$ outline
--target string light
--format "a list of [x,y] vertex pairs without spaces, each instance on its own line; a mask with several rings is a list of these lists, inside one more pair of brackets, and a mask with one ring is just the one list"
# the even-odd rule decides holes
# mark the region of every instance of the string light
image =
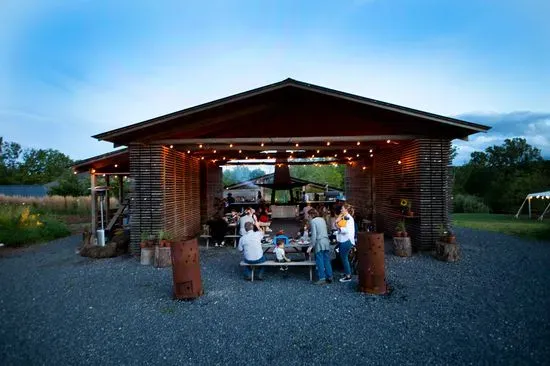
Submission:
[[77,171],[74,171],[73,174],[76,174],[74,175],[78,174]]
[[370,154],[371,159],[373,156],[373,154]]
[[222,156],[222,160],[226,160],[225,155],[223,158]]
[[248,160],[248,156],[246,156],[245,159]]
[[115,164],[114,167],[117,168],[118,168],[118,164]]
[[386,142],[387,142],[388,144],[392,141],[388,139]]
[[217,150],[213,150],[213,153],[217,153]]
[[189,150],[187,150],[187,154],[190,154],[192,152]]
[[358,140],[357,145],[358,146],[361,144]]
[[242,150],[237,151],[240,153],[242,153]]
[[317,153],[320,153],[320,150],[316,150]]
[[92,174],[96,172],[96,170],[95,169],[91,169],[91,172]]
[[347,153],[347,150],[345,149],[344,148],[343,153]]
[[362,170],[366,170],[366,166],[364,166],[363,165]]
[[297,143],[294,145],[297,147],[299,147],[299,144]]
[[326,144],[327,146],[331,146],[329,145],[331,144],[329,140]]
[[334,154],[334,157],[337,157],[338,155],[339,154]]
[[199,148],[202,148],[204,146],[201,144],[200,143]]
[[170,149],[173,149],[173,145],[170,145]]
[[361,154],[356,154],[356,157],[359,157],[360,155]]
[[105,174],[101,175],[104,177],[107,175]]
[[201,160],[204,160],[204,156],[203,157],[202,155]]
[[267,156],[267,159],[271,159],[271,157],[269,156]]
[[398,160],[398,164],[400,165],[402,163],[401,160]]
[[372,153],[373,151],[373,149],[369,149],[369,153]]
[[264,143],[262,141],[261,146],[262,147],[264,147]]
[[232,148],[233,146],[233,144],[230,144],[229,147]]

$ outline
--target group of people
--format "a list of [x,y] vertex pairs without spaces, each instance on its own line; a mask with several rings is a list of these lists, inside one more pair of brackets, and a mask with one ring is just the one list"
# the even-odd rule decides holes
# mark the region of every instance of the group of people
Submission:
[[[314,283],[320,285],[334,282],[333,273],[330,256],[331,234],[334,234],[338,249],[339,256],[343,266],[344,274],[338,281],[343,282],[348,282],[352,280],[349,253],[355,245],[355,236],[356,228],[353,216],[353,208],[348,204],[341,204],[338,208],[338,215],[334,215],[334,223],[328,223],[321,213],[316,209],[311,207],[306,211],[307,215],[304,219],[304,234],[309,232],[310,244],[308,252],[314,251],[318,280]],[[258,264],[266,261],[262,248],[263,233],[260,228],[260,221],[254,218],[254,212],[247,210],[246,215],[241,218],[241,236],[238,247],[239,251],[243,252],[245,262],[251,264]],[[286,270],[284,263],[289,261],[284,252],[284,240],[276,242],[275,254],[277,259],[282,265],[282,270]],[[244,266],[244,274],[246,279],[251,280],[250,267]],[[259,281],[263,279],[263,267],[259,267],[258,276]],[[257,231],[253,230],[256,226]]]
[[234,224],[238,226],[239,230],[239,235],[243,236],[246,232],[245,226],[246,222],[259,223],[259,231],[262,231],[262,235],[265,231],[270,232],[269,225],[269,210],[267,206],[261,205],[257,213],[252,207],[247,207],[242,214],[238,213],[235,208],[231,208],[229,216],[222,215],[222,210],[217,210],[210,220],[205,223],[207,224],[209,229],[209,233],[212,237],[215,246],[224,246],[225,244],[224,238],[227,233],[229,228],[229,224]]

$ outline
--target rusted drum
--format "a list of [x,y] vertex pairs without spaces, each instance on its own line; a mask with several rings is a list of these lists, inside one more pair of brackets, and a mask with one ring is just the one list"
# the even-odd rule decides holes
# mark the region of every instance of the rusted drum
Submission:
[[197,238],[185,241],[179,241],[172,244],[171,253],[173,275],[174,297],[177,299],[195,299],[203,294],[201,278],[198,245]]
[[384,246],[384,237],[382,233],[363,232],[358,234],[357,250],[356,254],[358,258],[358,264],[357,268],[359,277],[359,291],[374,294],[385,294],[387,291],[385,277]]

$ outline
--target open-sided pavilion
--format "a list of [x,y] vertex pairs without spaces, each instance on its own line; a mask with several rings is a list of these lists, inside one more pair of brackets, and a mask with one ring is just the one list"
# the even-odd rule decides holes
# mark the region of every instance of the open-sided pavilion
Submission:
[[[75,165],[75,172],[89,171],[92,177],[92,187],[96,175],[131,175],[130,208],[131,251],[138,252],[141,232],[154,233],[163,228],[179,238],[194,237],[200,232],[200,224],[214,211],[214,199],[222,196],[222,165],[245,164],[346,164],[345,197],[363,216],[372,218],[378,231],[392,232],[399,221],[404,219],[416,249],[432,249],[440,225],[450,226],[452,179],[449,168],[450,146],[453,138],[467,139],[470,134],[487,131],[489,127],[358,96],[289,79],[283,81],[93,136],[128,149],[85,160]],[[403,198],[411,202],[412,217],[404,218],[400,210],[400,202]]]

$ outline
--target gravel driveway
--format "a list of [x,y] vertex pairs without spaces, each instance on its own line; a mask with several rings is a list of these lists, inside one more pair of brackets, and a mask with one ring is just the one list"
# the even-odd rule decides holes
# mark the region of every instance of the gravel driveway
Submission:
[[74,255],[80,239],[75,236],[0,258],[0,359],[3,365],[42,364],[54,365],[77,364],[81,365],[196,364],[210,365],[247,364],[342,364],[548,364],[550,359],[550,242],[532,242],[494,233],[457,228],[457,236],[463,248],[463,260],[455,264],[440,262],[425,254],[406,259],[386,255],[386,276],[394,291],[383,298],[355,292],[355,282],[317,287],[308,282],[308,269],[291,267],[289,278],[283,278],[276,268],[267,272],[265,281],[245,282],[237,264],[241,258],[234,248],[212,248],[200,251],[205,295],[196,301],[180,302],[171,300],[171,270],[141,266],[137,260],[129,257],[93,260]]

